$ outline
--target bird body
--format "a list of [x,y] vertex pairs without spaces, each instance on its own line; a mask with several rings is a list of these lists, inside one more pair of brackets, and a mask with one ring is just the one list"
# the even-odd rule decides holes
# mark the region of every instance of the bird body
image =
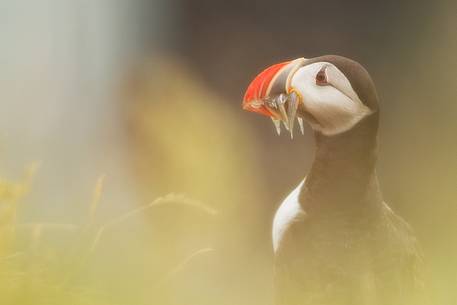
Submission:
[[282,240],[284,235],[293,222],[301,218],[299,216],[304,216],[304,212],[300,204],[299,199],[300,192],[304,181],[302,181],[287,197],[281,204],[278,209],[276,213],[273,221],[272,236],[272,240],[274,252],[278,251],[279,244]]
[[[364,305],[407,304],[420,284],[418,278],[420,263],[416,240],[407,223],[394,213],[382,199],[374,167],[376,154],[366,151],[366,145],[359,146],[367,155],[359,155],[352,145],[340,146],[333,141],[318,141],[320,146],[316,153],[316,158],[310,172],[305,180],[283,203],[276,214],[274,224],[282,224],[282,227],[274,227],[273,236],[281,236],[276,240],[275,255],[275,280],[278,305],[331,304]],[[284,214],[280,212],[284,206],[299,206],[294,216],[281,220]],[[348,142],[348,139],[338,141]]]
[[[392,305],[417,304],[417,292],[420,288],[419,272],[421,261],[416,239],[408,224],[393,212],[383,200],[375,170],[378,150],[378,99],[373,82],[364,68],[354,61],[338,56],[323,56],[317,58],[296,60],[276,65],[260,74],[248,89],[243,105],[245,109],[263,114],[283,122],[292,135],[295,116],[305,120],[313,128],[316,146],[315,159],[307,176],[285,200],[278,209],[273,222],[273,247],[275,254],[275,271],[276,305]],[[285,98],[274,98],[279,95],[285,94]]]

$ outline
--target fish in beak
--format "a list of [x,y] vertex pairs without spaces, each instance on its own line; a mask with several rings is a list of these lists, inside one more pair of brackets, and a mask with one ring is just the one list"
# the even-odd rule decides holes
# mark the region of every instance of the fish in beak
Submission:
[[304,132],[303,119],[297,116],[297,110],[302,102],[300,94],[291,87],[291,79],[295,72],[301,67],[305,65],[306,59],[304,58],[297,59],[277,64],[267,68],[254,78],[248,87],[244,96],[242,105],[244,110],[253,112],[268,116],[271,118],[279,135],[281,131],[281,121],[293,139],[293,133],[295,118],[298,121],[302,135]]

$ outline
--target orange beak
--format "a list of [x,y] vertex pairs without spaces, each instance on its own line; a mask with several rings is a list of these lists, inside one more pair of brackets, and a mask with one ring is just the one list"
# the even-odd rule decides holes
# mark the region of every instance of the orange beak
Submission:
[[264,101],[268,96],[270,90],[270,85],[277,74],[286,66],[291,62],[287,61],[269,67],[256,76],[253,81],[249,85],[244,96],[242,106],[244,110],[253,112],[272,117],[276,115],[265,105]]
[[295,59],[297,60],[283,62],[269,67],[256,76],[247,89],[243,99],[242,105],[243,109],[270,117],[275,125],[277,133],[280,134],[280,122],[282,121],[285,127],[290,133],[293,138],[293,130],[295,118],[299,121],[301,130],[303,134],[303,122],[302,118],[296,116],[298,107],[301,101],[300,94],[291,88],[291,81],[293,76],[298,69],[305,65],[306,59],[302,58]]
[[243,98],[242,106],[244,110],[254,112],[274,118],[281,119],[280,115],[265,103],[269,98],[277,96],[281,94],[288,94],[290,90],[290,82],[293,75],[298,69],[304,65],[305,59],[303,58],[297,58],[299,59],[284,62],[270,66],[255,77],[248,87]]

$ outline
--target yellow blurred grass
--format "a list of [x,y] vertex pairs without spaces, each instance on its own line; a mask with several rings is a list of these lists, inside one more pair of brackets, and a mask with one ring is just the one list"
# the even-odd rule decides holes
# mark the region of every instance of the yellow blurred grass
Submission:
[[[101,291],[93,290],[88,282],[88,286],[73,283],[74,277],[79,276],[79,272],[89,260],[97,245],[103,237],[103,233],[115,227],[120,226],[127,220],[139,216],[151,208],[167,205],[183,205],[199,210],[208,215],[214,215],[218,213],[215,209],[197,200],[192,199],[180,194],[170,194],[157,198],[150,203],[132,210],[103,224],[97,224],[96,219],[96,213],[102,198],[105,175],[101,175],[95,183],[91,201],[88,207],[88,222],[84,224],[51,223],[43,222],[17,223],[17,204],[27,193],[30,189],[32,180],[39,164],[33,164],[27,168],[23,177],[18,183],[0,179],[0,202],[2,206],[0,229],[0,249],[2,250],[0,258],[0,304],[16,304],[20,305],[33,304],[78,304],[111,304],[110,298]],[[51,231],[70,232],[70,244],[77,244],[83,239],[83,246],[77,246],[76,260],[71,267],[66,266],[62,258],[57,258],[55,250],[39,244],[44,235]],[[157,279],[156,283],[157,287],[163,286],[183,269],[193,258],[214,251],[210,248],[203,248],[188,255],[165,275]],[[15,242],[16,228],[20,228],[27,232],[27,245],[19,250]],[[89,239],[85,239],[84,235],[90,235]],[[71,257],[75,253],[67,252]]]

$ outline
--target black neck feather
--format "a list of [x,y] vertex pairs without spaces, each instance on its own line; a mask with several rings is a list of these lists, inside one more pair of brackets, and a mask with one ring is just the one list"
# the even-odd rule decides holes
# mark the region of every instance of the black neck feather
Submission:
[[315,159],[305,182],[300,195],[305,211],[310,212],[314,210],[329,209],[338,210],[338,206],[345,210],[351,210],[350,207],[358,207],[377,203],[381,200],[375,171],[377,156],[377,145],[378,113],[375,112],[362,120],[350,130],[341,134],[333,136],[326,136],[320,133],[315,133],[316,149]]

